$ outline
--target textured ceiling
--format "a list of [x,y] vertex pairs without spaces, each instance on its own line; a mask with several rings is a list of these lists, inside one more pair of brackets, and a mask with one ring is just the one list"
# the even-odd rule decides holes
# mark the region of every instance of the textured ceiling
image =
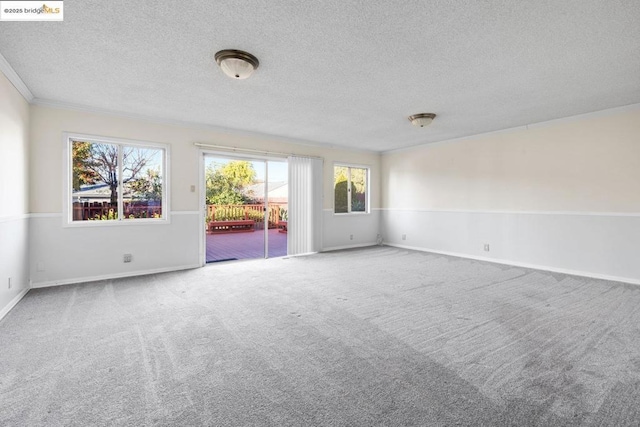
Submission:
[[[382,151],[498,130],[640,102],[640,2],[636,0],[435,1],[413,0],[379,2],[339,0],[322,1],[234,0],[168,2],[148,1],[87,1],[65,0],[64,22],[0,22],[0,51],[37,99],[57,101],[113,111],[217,126],[340,146]],[[260,68],[249,80],[235,81],[225,76],[214,63],[213,54],[224,47],[249,51],[260,59]],[[419,112],[433,112],[439,115],[430,127],[422,129],[411,126],[406,117]]]

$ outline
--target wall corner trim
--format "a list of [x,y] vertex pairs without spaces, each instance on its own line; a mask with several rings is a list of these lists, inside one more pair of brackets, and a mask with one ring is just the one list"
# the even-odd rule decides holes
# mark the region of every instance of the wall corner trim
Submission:
[[0,320],[2,320],[21,300],[29,291],[31,289],[27,288],[23,290],[15,297],[15,298],[8,303],[5,307],[0,310]]
[[24,98],[29,104],[34,100],[34,96],[21,78],[5,58],[1,53],[0,56],[0,70],[14,86]]

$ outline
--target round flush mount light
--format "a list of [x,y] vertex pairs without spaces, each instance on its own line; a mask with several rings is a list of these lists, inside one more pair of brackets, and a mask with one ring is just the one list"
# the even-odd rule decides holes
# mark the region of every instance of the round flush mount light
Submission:
[[415,126],[420,127],[425,127],[429,125],[433,120],[436,116],[436,114],[432,113],[419,113],[421,114],[416,114],[408,117],[409,121]]
[[225,74],[234,79],[246,79],[259,67],[259,61],[255,56],[247,52],[231,49],[226,49],[217,52],[215,55],[215,60]]

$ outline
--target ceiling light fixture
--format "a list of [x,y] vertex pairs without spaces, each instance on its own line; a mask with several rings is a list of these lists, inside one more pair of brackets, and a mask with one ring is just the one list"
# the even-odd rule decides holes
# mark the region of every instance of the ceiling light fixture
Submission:
[[255,56],[249,53],[240,50],[226,49],[217,52],[215,55],[215,60],[225,74],[234,79],[246,79],[259,67],[259,61]]
[[436,116],[436,114],[432,113],[419,113],[421,114],[416,114],[408,117],[409,121],[415,126],[421,127],[425,127],[429,125],[433,120]]

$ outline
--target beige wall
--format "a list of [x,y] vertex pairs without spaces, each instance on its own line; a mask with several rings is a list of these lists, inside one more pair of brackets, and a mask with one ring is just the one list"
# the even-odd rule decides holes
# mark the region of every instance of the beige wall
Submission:
[[[380,154],[371,152],[353,151],[281,141],[276,139],[232,132],[215,131],[210,128],[175,125],[114,115],[85,112],[38,105],[31,105],[31,176],[30,199],[32,216],[30,220],[30,276],[32,287],[46,286],[197,267],[204,264],[203,229],[199,212],[203,201],[197,192],[190,192],[190,186],[198,187],[201,181],[200,173],[201,153],[195,142],[260,150],[324,157],[323,213],[322,248],[332,248],[350,245],[374,244],[379,230],[379,210],[357,218],[333,215],[333,163],[337,161],[370,165],[372,181],[371,207],[379,207]],[[142,224],[133,223],[120,226],[63,227],[63,164],[63,132],[67,132],[170,144],[170,206],[172,213],[170,223]],[[133,263],[122,263],[124,253],[133,255]]]
[[0,145],[1,149],[0,162],[0,217],[4,217],[25,214],[29,212],[27,191],[29,178],[28,173],[28,139],[29,105],[26,101],[1,72],[0,75]]
[[247,136],[201,128],[164,124],[112,115],[91,113],[33,105],[31,109],[31,136],[33,152],[31,159],[32,174],[31,197],[31,210],[35,213],[62,213],[62,167],[63,132],[83,133],[102,136],[166,143],[171,144],[171,209],[178,211],[193,211],[199,208],[198,195],[189,191],[191,185],[198,185],[199,149],[194,146],[195,142],[323,157],[325,161],[324,208],[329,209],[333,204],[332,182],[333,174],[332,169],[334,161],[371,165],[372,182],[371,207],[379,207],[379,171],[380,155],[372,152],[354,151],[283,142],[273,138]]
[[636,260],[640,242],[640,105],[532,126],[527,129],[513,130],[428,145],[382,155],[383,208],[381,218],[382,235],[387,244],[484,260],[640,284],[640,265]]
[[29,173],[28,169],[29,113],[29,105],[4,75],[0,72],[0,317],[1,319],[29,288],[28,251],[29,223],[28,191]]
[[625,112],[608,114],[538,126],[531,129],[510,131],[445,143],[432,144],[404,151],[388,153],[382,156],[383,204],[385,208],[450,210],[621,212],[640,212],[640,109]]

